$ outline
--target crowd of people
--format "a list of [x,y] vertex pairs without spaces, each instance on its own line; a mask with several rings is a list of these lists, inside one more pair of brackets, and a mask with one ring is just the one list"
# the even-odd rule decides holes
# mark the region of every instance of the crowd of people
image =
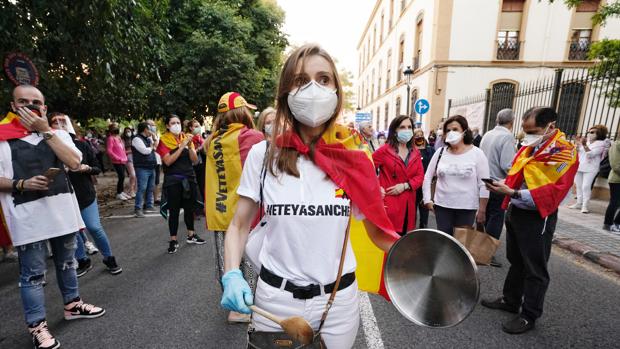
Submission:
[[[428,226],[429,213],[433,211],[437,229],[452,236],[455,228],[476,226],[498,240],[505,225],[507,258],[510,265],[501,297],[481,301],[485,307],[516,313],[515,317],[501,326],[505,332],[516,334],[530,330],[541,315],[549,277],[547,265],[559,207],[575,185],[577,202],[569,207],[588,213],[594,180],[607,160],[611,197],[603,228],[620,233],[620,142],[611,145],[604,125],[593,126],[572,144],[556,126],[558,116],[552,108],[536,107],[524,112],[520,142],[514,137],[514,111],[505,108],[496,115],[496,127],[483,135],[462,116],[453,115],[427,134],[406,114],[393,118],[386,133],[376,133],[369,122],[361,122],[356,130],[337,124],[343,103],[342,86],[332,57],[317,45],[305,45],[294,50],[284,64],[277,92],[276,107],[263,110],[254,123],[255,107],[236,91],[221,96],[211,130],[205,134],[201,121],[166,115],[160,129],[152,118],[124,128],[111,122],[105,140],[92,129],[85,133],[63,112],[48,113],[42,93],[35,87],[23,85],[15,88],[10,111],[0,125],[0,197],[6,232],[0,235],[0,245],[8,249],[7,238],[17,247],[4,253],[20,262],[20,286],[26,323],[36,348],[58,348],[60,344],[47,327],[43,286],[45,282],[45,259],[51,252],[65,309],[65,320],[102,317],[105,309],[82,302],[77,279],[93,268],[91,256],[100,251],[103,263],[112,276],[123,272],[100,220],[94,177],[104,170],[104,153],[117,173],[116,198],[123,201],[134,199],[133,211],[136,219],[158,211],[167,221],[169,236],[167,252],[174,255],[179,250],[178,232],[182,209],[187,244],[200,245],[207,243],[195,231],[195,218],[205,215],[207,229],[213,232],[217,278],[223,287],[222,306],[230,311],[227,320],[231,323],[250,323],[255,332],[280,330],[278,326],[259,314],[249,315],[254,304],[282,318],[303,314],[328,347],[345,348],[353,346],[359,323],[356,263],[348,236],[352,215],[361,220],[372,242],[386,253],[398,237]],[[502,267],[495,256],[490,265]],[[308,299],[314,300],[308,311]]]

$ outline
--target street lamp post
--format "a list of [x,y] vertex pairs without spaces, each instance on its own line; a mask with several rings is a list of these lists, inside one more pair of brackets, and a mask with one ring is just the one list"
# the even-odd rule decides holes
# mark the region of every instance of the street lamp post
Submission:
[[407,88],[407,116],[410,116],[410,85],[413,73],[413,70],[409,67],[411,66],[407,66],[407,68],[403,73],[405,77]]

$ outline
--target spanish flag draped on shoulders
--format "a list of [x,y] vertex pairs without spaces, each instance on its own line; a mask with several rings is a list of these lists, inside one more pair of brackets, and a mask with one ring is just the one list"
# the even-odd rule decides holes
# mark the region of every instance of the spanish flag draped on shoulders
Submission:
[[[525,183],[541,216],[545,218],[557,210],[558,206],[572,187],[575,175],[578,169],[578,159],[576,147],[566,139],[565,134],[559,130],[537,150],[533,147],[522,147],[515,157],[511,168],[505,181],[506,185],[513,189],[518,190]],[[503,209],[507,208],[510,201],[510,197],[506,197],[503,203]]]
[[[329,176],[334,183],[339,186],[359,209],[366,219],[370,221],[385,233],[397,240],[398,238],[384,208],[379,184],[367,145],[356,131],[341,125],[335,124],[326,130],[315,146],[314,157],[314,163]],[[356,277],[358,281],[358,287],[362,290],[373,293],[377,293],[389,300],[383,278],[383,266],[387,255],[371,241],[361,221],[352,218],[350,233],[352,246],[357,262]],[[308,155],[309,150],[297,133],[290,131],[277,138],[276,143],[279,147],[295,148],[300,154]]]
[[[180,144],[184,141],[186,137],[192,137],[181,132],[177,138],[171,131],[167,131],[160,137],[160,141],[156,151],[161,157],[163,157],[179,147]],[[194,146],[192,142],[188,143],[188,148],[193,148]]]
[[18,115],[12,112],[8,112],[4,118],[0,122],[0,141],[8,141],[8,140],[21,138],[26,136],[31,133],[20,123]]
[[239,185],[243,166],[248,153],[252,146],[264,139],[263,134],[257,130],[251,129],[240,123],[231,123],[214,132],[210,139],[207,151],[205,189],[205,209],[207,228],[213,231],[226,231],[234,214],[238,199],[236,192]]

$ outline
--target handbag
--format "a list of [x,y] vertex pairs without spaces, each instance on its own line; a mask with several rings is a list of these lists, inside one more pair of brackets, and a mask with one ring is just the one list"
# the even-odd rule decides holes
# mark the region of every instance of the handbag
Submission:
[[316,331],[312,342],[305,345],[296,341],[289,337],[286,333],[281,331],[275,332],[256,331],[253,329],[248,330],[248,349],[278,349],[283,348],[302,349],[327,349],[327,348],[321,336],[321,330],[333,303],[340,284],[345,257],[347,244],[349,237],[351,220],[351,216],[349,216],[348,224],[346,229],[341,256],[336,280],[334,284],[334,288],[326,305],[325,311],[323,312],[318,330]]
[[484,226],[475,229],[472,227],[454,227],[454,236],[461,244],[465,246],[472,256],[477,264],[482,265],[490,265],[491,260],[500,244],[500,241],[487,234],[484,230]]
[[437,172],[438,166],[444,151],[445,147],[442,147],[439,154],[434,171],[434,174],[431,181],[431,201],[434,201],[434,197],[436,188],[437,178]]

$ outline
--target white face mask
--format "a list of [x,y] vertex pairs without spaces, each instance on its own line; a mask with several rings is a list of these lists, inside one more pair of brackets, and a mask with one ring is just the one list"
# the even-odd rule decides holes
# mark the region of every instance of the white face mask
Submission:
[[290,109],[296,120],[305,125],[311,127],[316,127],[322,125],[332,117],[338,102],[338,97],[335,91],[320,85],[316,81],[312,81],[307,84],[289,93],[287,101]]
[[264,126],[264,130],[265,134],[270,135],[268,136],[272,135],[273,129],[273,124],[267,124]]
[[452,145],[459,143],[463,137],[463,133],[462,132],[454,131],[449,131],[447,134],[445,142],[448,143]]
[[535,147],[539,145],[547,134],[547,131],[549,127],[548,125],[542,135],[530,134],[525,134],[525,135],[521,143],[524,146]]
[[170,132],[176,135],[179,135],[181,132],[181,125],[179,124],[175,124],[171,126],[170,125],[169,131],[170,129]]

